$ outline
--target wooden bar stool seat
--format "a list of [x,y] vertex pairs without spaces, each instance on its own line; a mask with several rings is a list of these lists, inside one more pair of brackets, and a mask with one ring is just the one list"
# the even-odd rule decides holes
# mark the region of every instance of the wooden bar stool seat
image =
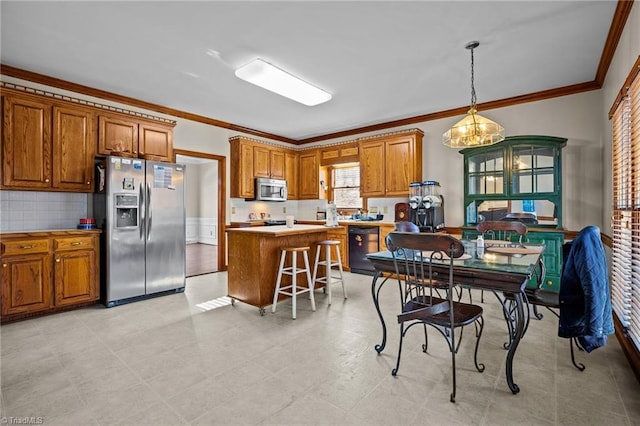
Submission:
[[[317,243],[316,257],[314,265],[313,279],[312,280],[314,287],[316,283],[324,283],[326,291],[328,294],[328,304],[331,305],[332,301],[331,285],[338,282],[342,283],[342,287],[344,298],[347,299],[347,294],[343,276],[343,271],[340,250],[340,241],[334,240],[325,240]],[[317,277],[318,266],[325,266],[326,273],[324,277]],[[320,253],[324,247],[325,255],[325,260],[320,261]],[[332,259],[331,252],[331,247],[335,247],[336,259]],[[337,271],[339,275],[333,275],[334,267],[338,267]]]
[[[308,255],[309,247],[287,247],[281,248],[281,254],[277,278],[272,307],[272,312],[275,313],[279,294],[283,294],[292,297],[292,319],[296,319],[297,301],[297,295],[307,292],[309,292],[311,301],[312,311],[316,311],[313,289],[313,280],[311,279]],[[302,273],[306,274],[307,280],[307,287],[297,287],[297,275]],[[298,268],[297,263],[297,256],[300,251],[302,253],[304,262],[304,268]],[[281,287],[283,275],[288,275],[292,277],[290,285],[286,285]],[[291,253],[291,266],[285,267],[287,253]]]

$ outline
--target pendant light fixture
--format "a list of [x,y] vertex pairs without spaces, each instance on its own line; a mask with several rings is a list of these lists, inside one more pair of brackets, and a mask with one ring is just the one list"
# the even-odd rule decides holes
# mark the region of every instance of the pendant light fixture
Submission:
[[452,148],[465,148],[491,145],[504,140],[504,129],[501,125],[481,116],[477,114],[476,97],[474,82],[474,49],[478,47],[480,43],[477,41],[471,41],[464,47],[471,51],[471,106],[466,117],[459,121],[443,134],[443,144]]

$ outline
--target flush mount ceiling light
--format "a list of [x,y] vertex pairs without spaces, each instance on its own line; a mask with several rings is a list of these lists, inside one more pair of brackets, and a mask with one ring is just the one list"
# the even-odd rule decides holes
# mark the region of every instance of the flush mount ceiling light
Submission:
[[443,143],[447,146],[453,148],[463,148],[492,145],[505,139],[504,129],[501,125],[481,116],[477,114],[476,95],[474,85],[474,57],[473,50],[480,45],[478,41],[473,41],[468,43],[465,48],[471,50],[471,106],[466,117],[451,127],[448,131],[443,134]]
[[329,93],[312,85],[269,63],[258,58],[235,70],[235,75],[239,78],[258,86],[308,106],[314,106],[328,101],[333,97]]

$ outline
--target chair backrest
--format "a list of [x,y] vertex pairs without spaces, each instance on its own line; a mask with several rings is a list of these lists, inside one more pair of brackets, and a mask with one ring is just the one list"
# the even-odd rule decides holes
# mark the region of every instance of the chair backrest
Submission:
[[514,221],[484,221],[477,225],[476,230],[481,233],[485,239],[516,241],[522,243],[528,231],[528,229],[526,225],[520,222]]
[[583,348],[588,352],[606,342],[606,336],[614,331],[610,296],[609,273],[605,250],[601,238],[600,229],[596,226],[587,226],[581,230],[571,244],[568,255],[564,263],[559,294],[560,306],[559,337],[578,337]]
[[[435,283],[441,286],[443,282],[448,283],[447,298],[452,302],[453,272],[453,260],[460,257],[464,254],[464,247],[461,241],[449,235],[425,233],[405,232],[394,231],[387,236],[387,245],[393,256],[397,277],[404,292],[403,298],[413,298],[417,297],[428,298],[434,297]],[[448,273],[446,278],[442,272],[443,267],[448,267]],[[438,264],[439,273],[433,270],[434,263]]]
[[404,221],[400,221],[402,222],[395,222],[395,230],[401,232],[420,232],[418,225],[414,224],[415,223]]

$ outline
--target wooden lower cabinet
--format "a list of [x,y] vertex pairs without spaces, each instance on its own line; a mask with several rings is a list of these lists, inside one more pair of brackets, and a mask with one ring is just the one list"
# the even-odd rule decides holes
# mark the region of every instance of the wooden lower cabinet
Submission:
[[55,255],[54,285],[55,291],[55,306],[64,306],[91,301],[96,299],[97,294],[95,270],[95,266],[96,260],[94,251],[80,250],[76,250]]
[[[340,245],[339,247],[342,266],[344,271],[349,271],[348,247],[347,232],[348,227],[344,226],[338,228],[332,229],[327,230],[327,239],[332,240],[340,241]],[[335,256],[334,250],[332,248],[332,256]]]
[[21,314],[47,310],[52,306],[51,277],[51,256],[47,253],[12,256],[2,259],[2,306],[1,310],[3,321],[6,315]]
[[50,313],[60,309],[66,309],[95,302],[99,299],[99,231],[56,231],[51,233],[45,232],[5,234],[1,235],[1,286],[1,304],[2,322],[25,318],[41,313]]

